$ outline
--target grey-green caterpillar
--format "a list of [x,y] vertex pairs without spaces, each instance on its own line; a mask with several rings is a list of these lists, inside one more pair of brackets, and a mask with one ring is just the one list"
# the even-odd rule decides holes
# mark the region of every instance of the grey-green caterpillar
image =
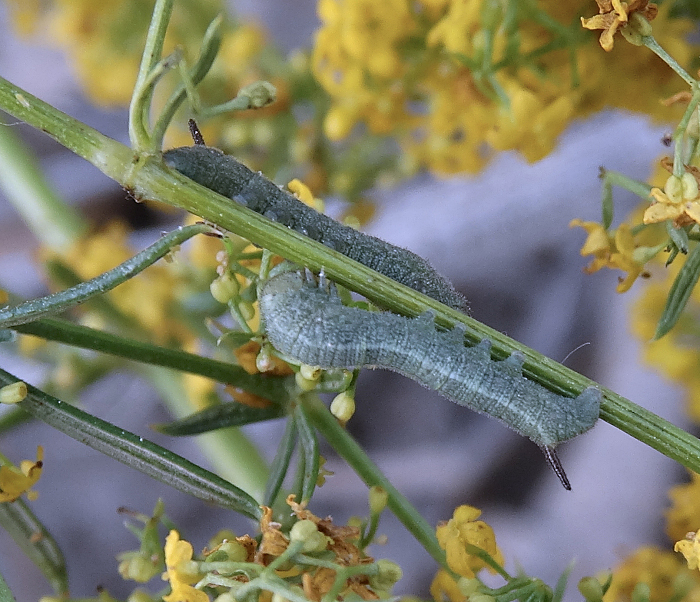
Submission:
[[394,280],[460,311],[466,308],[465,298],[456,291],[451,283],[432,268],[427,261],[414,253],[348,227],[304,204],[291,194],[283,190],[261,174],[253,172],[233,157],[215,148],[205,146],[195,125],[190,124],[196,146],[175,148],[164,153],[164,160],[167,165],[198,183],[272,220],[283,224]]
[[523,356],[516,352],[504,361],[491,361],[490,350],[491,343],[487,338],[475,347],[465,348],[463,328],[441,333],[436,329],[432,315],[427,313],[413,319],[386,312],[372,312],[343,305],[333,286],[329,287],[322,276],[320,286],[310,272],[305,276],[297,272],[287,272],[269,279],[262,287],[259,297],[260,310],[269,340],[279,351],[303,363],[324,368],[378,367],[398,372],[441,394],[452,401],[496,418],[540,446],[565,488],[570,489],[570,484],[554,451],[555,446],[591,429],[599,417],[601,392],[591,386],[574,399],[553,393],[522,375]]

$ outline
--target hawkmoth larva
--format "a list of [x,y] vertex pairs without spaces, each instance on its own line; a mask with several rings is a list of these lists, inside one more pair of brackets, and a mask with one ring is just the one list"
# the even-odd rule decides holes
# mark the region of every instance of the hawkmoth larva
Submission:
[[522,375],[523,356],[516,352],[504,361],[492,361],[490,354],[490,341],[485,339],[475,347],[464,347],[464,329],[441,332],[436,329],[432,314],[427,313],[413,319],[387,312],[373,312],[343,305],[334,288],[326,286],[322,277],[320,287],[311,273],[285,272],[265,282],[259,296],[260,309],[268,338],[277,350],[298,361],[323,368],[379,367],[399,372],[459,404],[496,418],[540,446],[565,488],[571,488],[554,450],[557,445],[592,428],[599,416],[601,392],[591,386],[575,398],[558,395]]
[[167,165],[203,186],[231,199],[272,220],[281,223],[398,282],[456,309],[464,310],[466,306],[465,298],[454,289],[453,285],[418,255],[342,224],[304,204],[293,195],[283,190],[260,173],[253,172],[233,157],[215,148],[204,145],[198,129],[191,121],[190,126],[195,142],[194,146],[171,149],[164,153],[164,160]]

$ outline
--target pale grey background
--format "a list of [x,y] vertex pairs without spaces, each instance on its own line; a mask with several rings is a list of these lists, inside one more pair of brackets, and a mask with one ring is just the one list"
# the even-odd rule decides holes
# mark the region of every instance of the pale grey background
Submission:
[[[677,424],[684,425],[680,393],[640,363],[639,343],[628,334],[627,311],[640,287],[623,296],[615,294],[616,275],[609,271],[586,277],[581,270],[587,261],[577,255],[585,233],[567,228],[571,218],[597,219],[600,213],[598,168],[601,164],[639,178],[647,177],[652,161],[665,150],[659,140],[665,131],[638,117],[609,113],[572,126],[553,155],[533,166],[506,152],[478,177],[438,180],[425,176],[380,194],[381,210],[368,231],[425,256],[469,298],[473,316],[559,361],[582,343],[591,343],[568,358],[567,364]],[[578,598],[574,585],[580,577],[614,565],[624,553],[643,543],[664,543],[662,514],[668,484],[685,478],[679,466],[606,424],[560,449],[574,491],[564,492],[535,446],[500,425],[439,398],[396,374],[365,372],[357,394],[358,411],[350,426],[394,484],[410,498],[431,524],[449,518],[456,504],[477,504],[495,530],[511,570],[522,569],[553,584],[571,560],[577,558],[567,598]],[[132,589],[117,576],[114,555],[135,545],[115,511],[121,505],[149,513],[159,496],[164,497],[169,514],[200,549],[218,528],[248,529],[246,522],[162,486],[39,424],[0,437],[0,449],[14,459],[33,457],[37,443],[46,447],[46,471],[39,484],[40,498],[32,505],[60,542],[68,559],[73,596],[92,596],[101,584],[118,598]],[[6,14],[0,5],[0,75],[115,138],[126,140],[126,114],[92,109],[81,96],[60,53],[21,42],[8,33]],[[84,404],[98,416],[169,446],[194,461],[204,461],[194,441],[158,438],[145,426],[166,418],[155,393],[145,382],[127,373],[113,375],[85,391]],[[90,166],[24,125],[13,130],[25,136],[42,158],[48,177],[63,197],[79,203],[103,220],[111,211],[128,211],[131,203],[114,184]],[[0,283],[28,297],[42,292],[42,284],[32,266],[33,239],[0,195]],[[375,556],[395,559],[406,573],[396,591],[424,596],[436,566],[388,513],[380,526],[389,543],[374,548]],[[313,0],[268,1],[239,4],[242,13],[255,10],[285,48],[309,44],[315,23]],[[341,522],[351,515],[366,514],[366,491],[358,479],[334,457],[326,465],[335,472],[315,498],[312,510]],[[21,602],[51,593],[49,587],[4,533],[0,532],[0,569]],[[2,365],[31,382],[40,383],[41,367],[6,356],[0,355]],[[273,453],[280,426],[275,424],[248,429],[269,455]],[[618,216],[636,203],[630,196],[616,191]]]

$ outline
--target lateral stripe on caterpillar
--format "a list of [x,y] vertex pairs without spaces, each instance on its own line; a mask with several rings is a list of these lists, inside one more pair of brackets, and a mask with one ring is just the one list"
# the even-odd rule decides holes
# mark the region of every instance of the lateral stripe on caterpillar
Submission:
[[399,372],[459,404],[494,417],[540,446],[566,488],[570,486],[554,452],[554,446],[592,429],[599,416],[601,392],[592,386],[575,398],[558,395],[522,375],[522,355],[516,352],[504,361],[493,361],[490,356],[491,341],[485,339],[475,347],[467,348],[464,344],[464,330],[460,328],[447,332],[437,331],[432,316],[427,313],[413,319],[386,312],[371,312],[343,305],[334,288],[327,290],[322,280],[320,287],[310,273],[287,272],[272,278],[263,285],[259,298],[260,309],[269,340],[279,351],[303,363],[324,368],[379,367]]
[[302,203],[293,195],[283,190],[261,174],[253,172],[233,157],[215,148],[202,145],[172,149],[164,153],[165,164],[198,183],[272,220],[283,224],[392,279],[451,307],[463,311],[467,306],[463,296],[456,291],[451,283],[432,268],[427,261],[414,253],[348,227]]

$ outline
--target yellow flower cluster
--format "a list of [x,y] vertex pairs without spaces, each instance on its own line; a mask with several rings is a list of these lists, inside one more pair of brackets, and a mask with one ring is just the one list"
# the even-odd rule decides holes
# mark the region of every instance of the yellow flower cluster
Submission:
[[[219,566],[212,570],[210,587],[219,586],[220,600],[228,600],[224,592],[227,588],[226,582],[239,587],[260,575],[258,592],[254,599],[270,601],[270,592],[265,590],[265,574],[270,573],[269,579],[277,591],[281,585],[290,587],[296,598],[319,602],[333,589],[338,599],[374,600],[388,596],[393,586],[401,576],[401,570],[392,562],[383,559],[376,562],[376,570],[372,568],[374,560],[357,547],[361,532],[358,527],[334,525],[331,519],[321,519],[306,509],[304,505],[295,503],[292,495],[286,499],[297,519],[289,531],[282,532],[280,523],[272,520],[272,510],[266,506],[260,522],[261,538],[259,542],[249,536],[222,539],[213,549],[204,551],[203,556],[213,560]],[[163,597],[164,602],[209,602],[209,596],[199,588],[208,583],[207,561],[196,560],[192,545],[181,538],[176,530],[171,530],[167,537],[164,550],[166,570],[161,577],[170,583],[171,593]],[[295,554],[323,555],[323,561],[306,563]],[[228,574],[236,574],[234,578],[222,581],[218,578],[226,568],[227,560],[233,564]],[[290,558],[280,567],[265,569],[279,557],[285,555]],[[338,573],[345,568],[352,569],[344,580]],[[367,575],[362,571],[362,567],[367,567]]]
[[646,263],[654,257],[659,250],[659,245],[665,244],[664,238],[657,232],[650,230],[643,230],[635,236],[628,224],[621,224],[616,230],[606,230],[603,225],[596,222],[586,222],[579,219],[575,219],[570,222],[570,227],[582,227],[587,233],[587,237],[580,251],[581,256],[593,256],[593,260],[585,269],[585,273],[593,273],[605,267],[622,270],[627,275],[623,278],[619,278],[617,291],[621,293],[627,291],[639,276],[648,277],[648,273],[645,269]]
[[700,598],[700,573],[693,571],[686,567],[681,557],[675,553],[648,546],[640,548],[622,562],[613,572],[611,586],[603,598],[603,602],[614,602],[638,599],[633,593],[642,584],[649,588],[649,602],[667,602],[674,599],[679,599],[678,590],[686,591],[691,589],[682,599],[686,602],[698,602]]
[[[450,569],[456,574],[469,579],[474,578],[479,571],[487,567],[494,572],[484,561],[469,550],[467,546],[474,546],[486,552],[502,567],[504,560],[502,554],[496,544],[495,535],[492,528],[483,521],[477,520],[482,513],[479,509],[466,505],[462,505],[455,509],[453,516],[449,521],[439,524],[436,530],[437,539],[441,547],[445,550],[447,563]],[[445,600],[450,600],[454,602],[465,598],[459,586],[446,571],[440,570],[435,577],[431,586],[431,594],[436,601]]]
[[36,461],[27,460],[21,461],[19,468],[8,464],[0,465],[0,502],[12,502],[18,499],[22,494],[27,493],[28,499],[34,500],[38,497],[38,493],[29,490],[37,482],[41,475],[43,464],[43,448],[38,445]]
[[[647,50],[627,45],[622,52],[602,53],[595,37],[575,39],[570,31],[564,48],[538,53],[545,43],[555,41],[554,29],[541,26],[545,16],[556,20],[559,33],[578,13],[588,11],[590,2],[538,2],[543,19],[516,18],[517,31],[498,25],[498,4],[489,0],[395,0],[379,3],[368,0],[319,0],[318,11],[323,24],[315,39],[312,72],[333,100],[325,122],[325,133],[333,140],[345,138],[357,123],[364,123],[372,133],[398,135],[405,150],[421,163],[440,173],[474,172],[482,168],[491,150],[516,149],[532,162],[551,152],[558,136],[573,119],[607,106],[623,107],[668,119],[657,100],[672,93],[677,81],[669,68]],[[654,23],[655,38],[682,64],[687,64],[694,51],[683,39],[692,24],[670,19],[668,10],[661,9]],[[482,73],[474,69],[488,62],[500,68]],[[621,85],[610,86],[612,79]]]

